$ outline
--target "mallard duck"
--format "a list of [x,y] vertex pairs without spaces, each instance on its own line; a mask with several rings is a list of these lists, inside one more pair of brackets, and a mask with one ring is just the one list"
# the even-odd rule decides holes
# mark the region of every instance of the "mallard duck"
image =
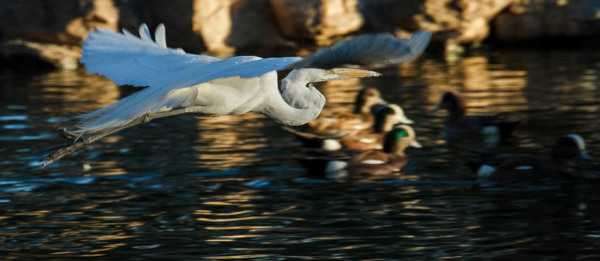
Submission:
[[[332,175],[338,177],[346,175],[350,173],[357,174],[371,174],[375,175],[382,174],[388,174],[400,171],[406,165],[408,160],[404,152],[406,148],[411,147],[422,148],[421,144],[416,140],[416,136],[413,128],[408,125],[396,125],[393,129],[386,133],[383,145],[383,150],[369,150],[359,153],[355,151],[341,150],[336,150],[331,154],[323,153],[319,155],[313,154],[303,158],[299,158],[300,163],[306,167],[309,173],[323,175],[321,174]],[[336,141],[327,140],[332,143]],[[337,145],[331,145],[333,148]]]
[[473,116],[466,116],[466,108],[459,96],[451,92],[445,92],[442,97],[440,102],[433,110],[434,112],[444,108],[449,112],[442,130],[442,135],[445,139],[453,141],[461,141],[465,139],[481,139],[486,146],[493,147],[500,141],[505,140],[510,137],[521,121],[511,114],[507,113],[500,113],[495,115]]
[[350,135],[340,140],[340,143],[343,148],[363,150],[372,149],[381,149],[383,145],[383,140],[386,133],[393,129],[393,126],[397,124],[411,124],[414,122],[406,117],[402,108],[395,104],[391,104],[376,112],[374,116],[374,122],[373,127],[370,131],[365,130],[352,135]]
[[569,134],[558,139],[549,158],[532,155],[521,155],[511,154],[491,156],[486,156],[480,161],[471,163],[473,170],[475,170],[479,179],[499,181],[502,180],[535,180],[545,178],[571,178],[577,174],[570,171],[577,159],[589,160],[590,158],[585,149],[585,143],[582,137],[576,134]]
[[357,130],[351,131],[343,130],[331,131],[326,133],[320,132],[315,132],[311,129],[305,130],[284,126],[282,128],[298,137],[303,143],[305,147],[314,148],[320,148],[326,145],[322,141],[329,140],[338,140],[342,148],[359,149],[380,149],[382,146],[383,137],[387,131],[391,130],[395,124],[410,124],[414,122],[406,117],[403,110],[399,105],[391,104],[377,111],[374,116],[374,123],[371,129],[359,131]]
[[329,117],[321,117],[306,123],[305,130],[315,133],[327,134],[332,132],[336,132],[340,130],[361,130],[370,128],[373,123],[373,117],[372,113],[385,106],[387,102],[383,100],[379,91],[374,88],[364,88],[356,96],[354,108],[351,114],[335,114]]

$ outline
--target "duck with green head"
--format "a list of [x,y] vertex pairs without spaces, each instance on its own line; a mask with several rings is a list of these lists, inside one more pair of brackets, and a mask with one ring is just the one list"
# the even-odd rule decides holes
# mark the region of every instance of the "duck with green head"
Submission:
[[297,127],[284,126],[284,130],[292,132],[304,132],[304,136],[319,135],[337,136],[340,137],[355,133],[361,130],[370,128],[373,124],[374,119],[372,113],[376,111],[380,108],[387,105],[387,103],[381,96],[380,92],[374,88],[364,88],[356,96],[352,113],[344,114],[335,114],[329,117],[320,117],[307,123],[307,124]]
[[324,140],[335,140],[339,142],[342,148],[362,150],[369,149],[380,149],[382,145],[383,137],[387,131],[391,130],[395,124],[410,124],[414,122],[407,118],[402,108],[395,104],[389,104],[375,112],[374,119],[374,123],[372,128],[367,130],[348,132],[317,133],[309,131],[303,131],[290,127],[281,127],[285,130],[295,135],[303,143],[305,147],[320,149],[331,143],[325,143]]
[[395,104],[391,104],[377,111],[374,116],[374,121],[373,128],[369,130],[365,130],[352,135],[349,135],[339,141],[343,148],[360,150],[375,149],[381,149],[383,145],[383,141],[386,133],[392,130],[395,125],[400,124],[412,124],[414,122],[406,117],[402,108]]
[[315,157],[314,155],[300,159],[300,163],[305,166],[310,174],[321,175],[325,174],[338,177],[350,174],[370,174],[374,175],[395,173],[403,169],[407,163],[408,159],[405,154],[405,149],[409,147],[422,148],[421,144],[416,140],[416,136],[413,128],[408,125],[396,125],[393,129],[386,133],[383,143],[383,150],[369,150],[358,153],[346,150],[345,158],[339,157],[342,151],[335,151],[335,156],[328,155]]

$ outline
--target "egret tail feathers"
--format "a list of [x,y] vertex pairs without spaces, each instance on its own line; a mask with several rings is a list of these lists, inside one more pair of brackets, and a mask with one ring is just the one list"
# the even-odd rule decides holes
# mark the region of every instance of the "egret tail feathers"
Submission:
[[[78,117],[80,121],[75,125],[75,129],[69,131],[79,136],[83,136],[100,133],[113,129],[125,126],[130,122],[151,112],[159,110],[166,107],[161,105],[166,103],[164,98],[168,93],[169,89],[144,89],[126,97],[108,106],[87,114],[82,115]],[[174,103],[169,105],[174,107]]]

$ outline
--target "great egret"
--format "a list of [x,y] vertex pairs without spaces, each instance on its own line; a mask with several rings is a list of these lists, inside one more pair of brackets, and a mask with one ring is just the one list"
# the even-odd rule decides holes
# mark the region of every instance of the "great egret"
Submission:
[[[317,117],[325,104],[325,97],[310,83],[348,78],[380,76],[377,72],[347,68],[334,68],[342,65],[381,66],[397,64],[413,60],[423,52],[431,37],[430,33],[422,31],[415,32],[410,39],[397,38],[388,34],[364,35],[341,41],[304,58],[298,57],[264,58],[253,56],[239,56],[221,60],[210,56],[189,54],[180,49],[167,48],[164,25],[156,27],[154,42],[146,24],[141,24],[138,37],[124,29],[121,33],[103,29],[92,31],[84,42],[81,61],[86,67],[88,72],[103,75],[120,85],[147,86],[146,88],[99,110],[81,116],[80,121],[70,130],[63,129],[63,134],[76,142],[57,151],[44,159],[43,167],[95,140],[129,127],[158,118],[188,113],[194,113],[206,116],[237,115],[249,112],[261,113],[283,125],[301,125]],[[292,70],[283,80],[279,91],[276,71]]]

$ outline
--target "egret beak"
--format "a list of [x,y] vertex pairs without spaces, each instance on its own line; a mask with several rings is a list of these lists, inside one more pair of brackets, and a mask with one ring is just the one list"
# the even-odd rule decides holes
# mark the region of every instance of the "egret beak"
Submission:
[[410,146],[417,148],[422,148],[422,146],[415,138],[413,141],[412,139]]
[[377,72],[359,69],[343,68],[334,68],[330,70],[331,72],[339,77],[338,79],[360,78],[367,77],[374,77],[381,76],[381,74]]

